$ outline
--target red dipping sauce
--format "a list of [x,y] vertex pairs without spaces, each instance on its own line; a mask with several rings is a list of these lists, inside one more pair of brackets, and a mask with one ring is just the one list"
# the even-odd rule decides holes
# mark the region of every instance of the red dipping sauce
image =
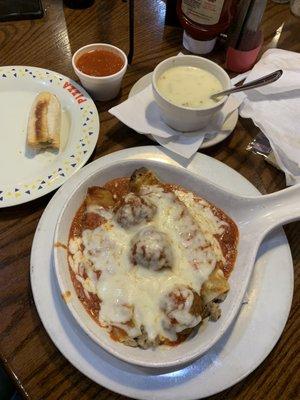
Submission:
[[124,62],[121,57],[114,53],[106,50],[92,50],[81,55],[76,62],[76,65],[79,70],[84,73],[91,76],[102,77],[112,75],[116,73],[121,70],[124,65]]

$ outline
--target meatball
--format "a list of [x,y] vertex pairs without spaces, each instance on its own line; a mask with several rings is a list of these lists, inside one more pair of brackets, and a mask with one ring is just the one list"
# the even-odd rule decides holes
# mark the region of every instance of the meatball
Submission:
[[175,330],[175,332],[182,332],[195,326],[201,321],[201,315],[203,308],[201,297],[192,289],[190,287],[182,285],[178,285],[170,291],[165,294],[160,303],[160,309],[164,312],[165,316],[162,322],[165,329],[170,330]]
[[147,199],[132,193],[129,193],[117,209],[115,214],[117,222],[125,229],[138,224],[142,222],[148,222],[152,220],[157,210],[156,206],[152,202]]
[[131,262],[135,265],[139,265],[152,270],[157,271],[164,268],[171,268],[173,263],[173,256],[171,247],[170,243],[166,234],[157,230],[153,227],[150,226],[142,229],[133,237],[131,245]]

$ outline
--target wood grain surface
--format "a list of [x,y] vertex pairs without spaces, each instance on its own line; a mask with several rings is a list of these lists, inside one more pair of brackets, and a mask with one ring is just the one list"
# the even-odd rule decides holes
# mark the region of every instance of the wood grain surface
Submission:
[[[46,333],[37,314],[32,297],[29,278],[30,250],[37,223],[52,195],[51,194],[30,203],[0,210],[0,348],[2,362],[17,384],[24,398],[36,400],[52,399],[84,400],[97,399],[125,399],[113,393],[94,383],[77,371],[58,351]],[[91,8],[84,10],[64,9],[61,0],[42,0],[46,9],[45,18],[38,20],[0,23],[0,65],[28,65],[52,69],[75,79],[71,64],[71,54],[82,45],[95,42],[109,42],[128,51],[128,5],[126,1],[116,0],[96,0]],[[136,0],[136,44],[133,64],[128,68],[119,97],[111,102],[97,104],[101,121],[101,131],[96,150],[91,160],[120,149],[153,143],[147,139],[130,130],[107,112],[110,107],[124,100],[133,84],[163,59],[176,54],[181,50],[182,29],[164,26],[165,2],[160,0]],[[300,281],[300,223],[294,223],[284,227],[291,247],[295,270],[295,292],[291,312],[282,336],[270,355],[251,375],[235,386],[217,395],[210,397],[210,400],[233,399],[254,400],[295,400],[300,398],[299,383],[299,360],[300,326],[299,303]],[[249,120],[239,119],[235,132],[224,142],[203,152],[229,165],[243,175],[263,193],[269,193],[284,188],[285,182],[283,174],[265,162],[261,157],[246,151],[246,146],[258,131]],[[287,5],[279,5],[269,1],[263,24],[265,42],[263,48],[278,47],[300,52],[300,19],[292,16]],[[220,44],[209,57],[222,65],[224,61],[224,50]]]

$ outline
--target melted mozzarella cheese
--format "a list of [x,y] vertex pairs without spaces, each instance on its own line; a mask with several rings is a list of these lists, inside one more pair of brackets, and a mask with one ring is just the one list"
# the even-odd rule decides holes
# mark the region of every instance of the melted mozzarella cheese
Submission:
[[[141,334],[142,325],[148,335],[149,340],[154,340],[158,335],[175,341],[179,323],[183,329],[195,326],[201,318],[196,319],[190,314],[173,312],[178,322],[175,328],[166,323],[166,317],[161,306],[162,299],[178,285],[188,286],[198,293],[219,260],[223,260],[222,250],[213,235],[220,232],[223,224],[207,209],[206,204],[199,204],[183,192],[179,191],[167,193],[160,187],[152,186],[142,188],[141,195],[157,207],[157,211],[152,220],[126,229],[121,227],[112,213],[105,211],[106,223],[93,230],[84,230],[81,238],[76,243],[71,239],[69,248],[73,258],[70,264],[72,269],[77,273],[84,264],[88,277],[79,279],[85,290],[97,294],[101,301],[99,320],[102,325],[120,327],[132,338]],[[172,268],[167,268],[157,271],[138,265],[132,265],[130,254],[133,236],[146,227],[151,227],[166,234],[170,243],[173,255]],[[100,279],[95,278],[95,271],[101,271]],[[93,212],[104,213],[101,209],[93,209]]]
[[228,224],[214,215],[210,206],[208,202],[203,199],[195,201],[193,193],[176,190],[175,193],[178,198],[184,203],[189,210],[192,216],[200,226],[205,235],[207,239],[211,244],[220,261],[225,261],[219,243],[214,235],[222,235],[224,231],[224,226],[227,226]]

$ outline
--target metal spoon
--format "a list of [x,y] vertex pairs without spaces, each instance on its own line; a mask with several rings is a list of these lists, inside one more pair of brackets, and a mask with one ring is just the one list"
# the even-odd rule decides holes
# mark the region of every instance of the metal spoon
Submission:
[[243,91],[263,86],[271,83],[276,81],[282,76],[283,72],[282,70],[278,70],[270,74],[264,76],[260,78],[242,85],[220,92],[211,95],[210,97],[212,98],[231,94],[236,92]]

